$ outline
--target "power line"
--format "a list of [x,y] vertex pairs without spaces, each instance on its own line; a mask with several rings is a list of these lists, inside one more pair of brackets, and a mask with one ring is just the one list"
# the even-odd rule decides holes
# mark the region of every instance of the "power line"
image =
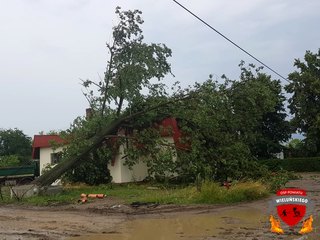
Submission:
[[175,3],[188,12],[212,30],[219,34],[221,36],[228,41],[241,50],[255,60],[264,66],[277,75],[283,79],[288,82],[291,82],[286,78],[284,77],[276,71],[264,63],[244,49],[237,44],[233,41],[224,35],[213,27],[208,23],[199,17],[187,8],[175,0],[173,0]]

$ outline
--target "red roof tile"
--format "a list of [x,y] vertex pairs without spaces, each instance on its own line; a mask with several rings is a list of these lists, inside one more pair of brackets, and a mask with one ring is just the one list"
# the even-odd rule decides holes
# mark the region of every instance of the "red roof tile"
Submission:
[[64,141],[60,136],[56,135],[35,135],[34,138],[32,147],[34,148],[38,148],[38,147],[42,148],[47,147],[51,147],[53,142],[60,144],[58,143],[64,143]]

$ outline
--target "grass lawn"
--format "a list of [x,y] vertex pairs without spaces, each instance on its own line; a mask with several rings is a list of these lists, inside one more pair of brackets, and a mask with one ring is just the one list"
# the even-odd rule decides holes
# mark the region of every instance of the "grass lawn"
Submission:
[[[99,193],[105,194],[110,197],[115,197],[126,203],[138,202],[153,202],[163,204],[218,204],[231,203],[256,200],[263,198],[269,195],[269,191],[267,190],[266,186],[258,182],[251,182],[235,183],[228,189],[220,186],[216,183],[210,182],[204,182],[201,187],[201,192],[197,191],[196,187],[192,186],[185,187],[169,186],[158,185],[156,186],[149,184],[136,184],[132,183],[128,184],[120,185],[113,184],[96,186],[76,185],[64,187],[63,192],[52,196],[39,196],[27,198],[24,198],[18,203],[36,205],[44,205],[63,204],[76,203],[80,198],[80,194]],[[7,203],[17,202],[9,198],[8,189],[4,186],[2,190],[3,200],[0,202]]]

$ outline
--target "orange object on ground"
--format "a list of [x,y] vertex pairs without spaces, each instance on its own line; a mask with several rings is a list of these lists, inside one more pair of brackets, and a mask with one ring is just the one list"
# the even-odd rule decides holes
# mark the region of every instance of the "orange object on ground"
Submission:
[[87,194],[83,193],[79,196],[82,198],[88,198],[86,197],[91,198],[99,198],[101,199],[107,196],[104,194]]
[[105,197],[107,195],[103,194],[88,194],[87,197],[92,198],[100,198],[101,199]]
[[107,196],[104,194],[87,194],[83,193],[81,194],[80,195],[81,199],[78,200],[78,203],[86,203],[88,200],[88,198],[99,198],[101,199]]
[[86,203],[88,201],[87,198],[88,197],[82,197],[79,201],[78,199],[78,203]]

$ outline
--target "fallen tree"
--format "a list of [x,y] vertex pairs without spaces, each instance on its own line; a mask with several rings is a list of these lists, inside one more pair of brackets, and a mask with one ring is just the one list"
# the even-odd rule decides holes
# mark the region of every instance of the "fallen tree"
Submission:
[[[176,174],[183,182],[190,182],[202,179],[216,180],[241,179],[246,178],[255,179],[265,175],[267,169],[261,168],[254,159],[274,152],[281,143],[287,139],[288,135],[280,84],[250,65],[248,69],[240,63],[241,71],[240,80],[227,80],[221,85],[210,76],[208,80],[183,90],[179,85],[173,85],[172,90],[176,90],[176,94],[167,94],[167,87],[161,82],[154,83],[155,79],[161,80],[167,73],[172,73],[167,58],[171,56],[171,51],[163,44],[142,44],[143,37],[139,25],[143,23],[139,11],[121,12],[118,7],[116,11],[120,16],[121,21],[114,29],[113,36],[114,42],[108,46],[110,56],[104,78],[97,83],[90,80],[83,81],[84,93],[93,112],[91,119],[77,118],[65,134],[68,145],[63,152],[62,162],[33,182],[39,186],[48,186],[65,173],[65,179],[75,182],[85,182],[86,176],[91,180],[98,176],[101,181],[92,184],[108,182],[106,171],[101,174],[96,170],[107,169],[108,162],[117,151],[113,141],[117,141],[116,145],[125,144],[125,164],[130,167],[142,160],[147,164],[150,176],[163,176],[164,172],[169,171]],[[155,155],[161,151],[160,137],[152,132],[152,125],[167,117],[175,117],[183,134],[181,143],[192,147],[185,151],[176,151],[177,156],[174,161],[170,154]],[[266,147],[256,147],[257,140]],[[120,131],[125,132],[124,136],[118,137]]]
[[67,170],[75,167],[75,165],[80,163],[87,155],[98,147],[105,139],[106,135],[114,134],[123,122],[131,118],[127,116],[115,120],[106,128],[101,130],[101,132],[89,139],[90,144],[77,154],[69,155],[67,159],[65,159],[60,163],[47,172],[42,175],[32,183],[39,186],[46,186],[51,184],[63,175]]
[[[116,135],[121,125],[160,107],[170,103],[166,97],[166,104],[155,104],[151,108],[149,103],[147,107],[136,109],[131,109],[132,106],[138,106],[151,96],[156,98],[167,95],[164,83],[153,83],[153,79],[161,80],[166,74],[171,73],[171,67],[167,60],[171,55],[171,50],[164,44],[157,44],[153,43],[149,44],[143,42],[144,38],[140,27],[143,23],[141,16],[142,11],[137,10],[129,11],[122,11],[120,7],[117,7],[115,12],[118,16],[119,22],[113,29],[111,43],[106,44],[110,56],[103,79],[97,82],[89,80],[83,80],[82,84],[85,89],[84,94],[89,103],[90,107],[96,115],[101,121],[92,128],[88,128],[88,132],[76,140],[75,149],[70,148],[63,157],[63,161],[37,179],[33,183],[40,186],[49,185],[64,174],[67,170],[72,169],[101,145],[108,135]],[[150,91],[146,94],[142,93],[142,89]]]
[[88,155],[99,147],[110,135],[112,136],[117,135],[119,129],[124,125],[152,111],[156,111],[171,104],[175,104],[195,96],[194,93],[178,97],[169,101],[167,101],[146,109],[132,114],[126,113],[122,116],[114,120],[109,124],[95,132],[97,132],[93,137],[89,138],[87,142],[84,146],[80,151],[69,154],[64,158],[62,162],[58,164],[49,171],[46,172],[36,179],[32,183],[38,186],[47,186],[51,184],[62,176],[67,170],[72,169],[78,164],[80,164]]

